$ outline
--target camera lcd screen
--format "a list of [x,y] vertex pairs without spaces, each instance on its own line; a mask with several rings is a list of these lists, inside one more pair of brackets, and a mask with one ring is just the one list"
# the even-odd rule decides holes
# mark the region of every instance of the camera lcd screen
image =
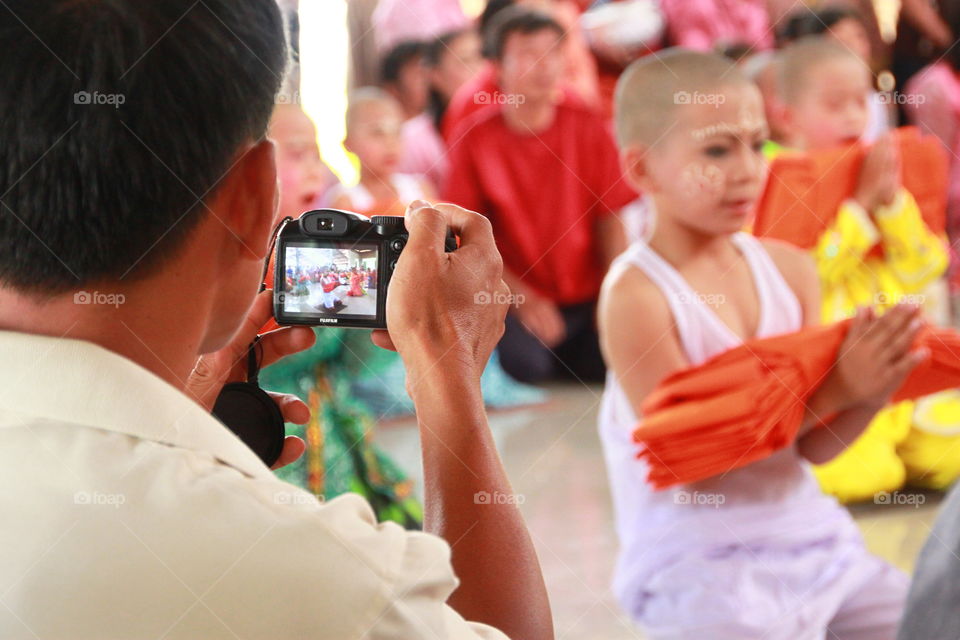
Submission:
[[283,267],[285,274],[283,304],[284,313],[320,324],[331,323],[331,319],[375,319],[377,315],[378,288],[378,245],[374,243],[341,242],[336,239],[301,243],[291,243],[286,246]]

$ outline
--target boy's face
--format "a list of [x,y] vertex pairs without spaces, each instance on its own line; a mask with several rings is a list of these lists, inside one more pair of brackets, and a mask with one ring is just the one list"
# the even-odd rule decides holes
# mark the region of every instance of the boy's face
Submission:
[[754,85],[740,83],[701,94],[710,102],[679,104],[667,120],[675,125],[651,148],[629,147],[623,151],[627,173],[639,188],[653,196],[658,214],[672,217],[687,227],[709,235],[727,234],[742,230],[747,223],[766,180],[767,166],[761,149],[768,134],[760,93]]
[[807,71],[802,79],[803,87],[794,103],[786,105],[785,114],[788,128],[795,144],[805,150],[822,149],[858,141],[866,129],[868,114],[867,104],[871,88],[870,71],[858,60],[851,56],[827,60]]
[[321,159],[316,140],[316,133],[313,123],[305,113],[297,105],[278,105],[270,122],[269,135],[276,144],[276,156],[277,170],[280,186],[280,204],[278,214],[280,218],[287,216],[297,217],[304,211],[314,208],[314,203],[330,185],[332,176]]
[[531,33],[514,32],[509,34],[504,43],[502,56],[496,66],[501,90],[509,96],[523,96],[526,102],[540,103],[553,100],[560,88],[564,67],[564,58],[560,35],[552,29],[545,28]]
[[350,124],[345,143],[346,148],[357,155],[362,167],[366,170],[385,179],[396,171],[401,157],[401,129],[403,117],[398,106],[389,101],[367,102],[358,108]]

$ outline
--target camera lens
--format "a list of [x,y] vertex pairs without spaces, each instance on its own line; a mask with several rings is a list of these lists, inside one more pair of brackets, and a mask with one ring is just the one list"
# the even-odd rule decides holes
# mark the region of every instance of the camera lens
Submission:
[[332,218],[325,218],[327,217],[318,219],[318,230],[332,230],[334,222]]

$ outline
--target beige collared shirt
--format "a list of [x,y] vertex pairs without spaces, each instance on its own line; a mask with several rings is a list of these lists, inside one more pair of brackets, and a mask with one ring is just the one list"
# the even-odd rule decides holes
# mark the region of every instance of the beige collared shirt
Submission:
[[377,524],[369,504],[353,494],[321,504],[308,493],[279,480],[240,440],[182,393],[131,361],[90,343],[0,331],[0,638],[81,639],[291,638],[302,639],[505,639],[491,627],[466,622],[444,602],[458,584],[451,567],[449,545],[435,536],[405,531],[393,523]]

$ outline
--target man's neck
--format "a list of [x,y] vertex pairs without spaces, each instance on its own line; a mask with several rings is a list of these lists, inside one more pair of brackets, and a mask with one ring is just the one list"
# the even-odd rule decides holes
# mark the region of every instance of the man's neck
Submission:
[[511,105],[504,105],[502,111],[504,119],[509,129],[523,134],[538,133],[545,131],[552,125],[556,117],[557,105],[554,100],[541,100],[535,101],[529,100],[521,104]]
[[106,293],[102,290],[94,291],[92,287],[85,291],[87,298],[73,292],[44,301],[8,289],[0,289],[0,330],[91,342],[131,360],[179,389],[183,389],[196,360],[202,338],[202,305],[192,304],[182,296],[170,295],[155,298],[153,306],[138,298],[145,289],[140,287]]

